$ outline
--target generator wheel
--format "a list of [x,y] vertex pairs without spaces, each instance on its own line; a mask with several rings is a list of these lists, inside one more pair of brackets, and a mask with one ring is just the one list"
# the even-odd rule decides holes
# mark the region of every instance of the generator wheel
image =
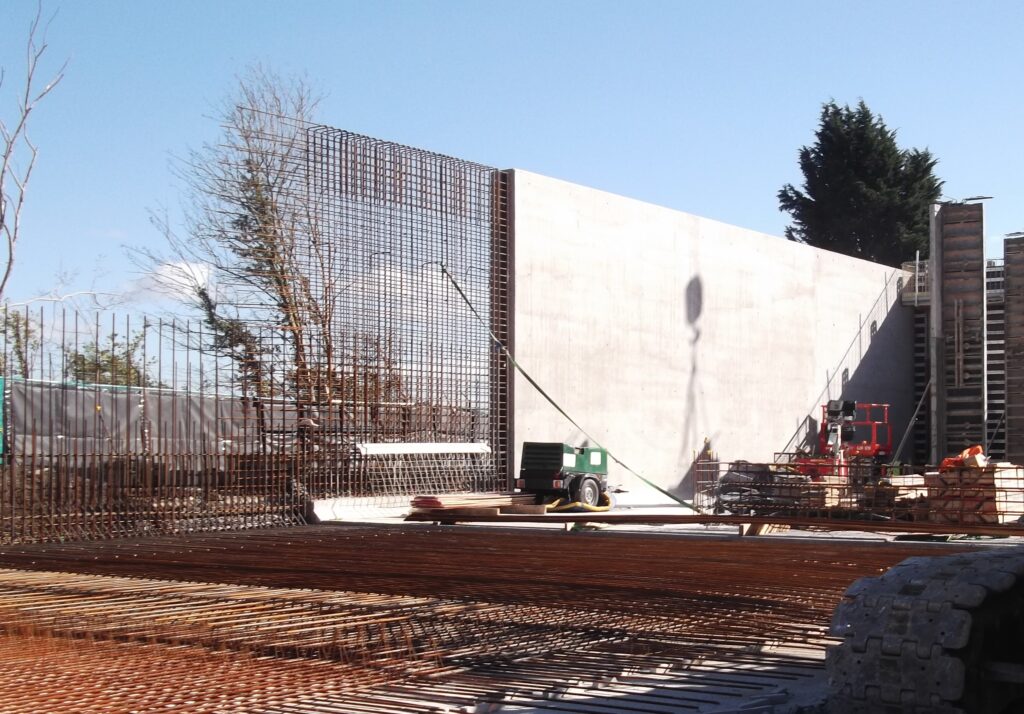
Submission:
[[575,500],[585,505],[594,506],[598,505],[601,499],[601,488],[599,482],[595,479],[587,477],[580,480]]
[[1024,711],[1024,575],[1024,547],[1003,547],[990,550],[940,557],[909,558],[877,578],[864,578],[851,585],[834,614],[831,633],[843,639],[841,643],[828,649],[826,660],[830,712],[856,714],[1001,714]]

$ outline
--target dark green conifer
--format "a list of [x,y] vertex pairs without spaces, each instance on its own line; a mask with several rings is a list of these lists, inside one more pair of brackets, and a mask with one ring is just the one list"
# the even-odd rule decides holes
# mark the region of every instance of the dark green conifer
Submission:
[[854,109],[831,101],[823,105],[814,145],[801,147],[798,163],[804,176],[803,191],[787,183],[778,193],[780,209],[791,214],[794,222],[784,231],[787,239],[893,266],[912,258],[916,250],[928,251],[928,205],[940,199],[942,182],[932,173],[937,161],[928,150],[901,150],[896,142],[896,131],[888,129],[880,117],[873,114],[862,100]]

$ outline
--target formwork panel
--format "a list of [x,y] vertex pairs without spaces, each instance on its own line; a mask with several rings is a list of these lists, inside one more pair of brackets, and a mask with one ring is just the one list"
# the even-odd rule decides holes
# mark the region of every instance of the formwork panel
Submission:
[[1006,438],[1007,459],[1018,464],[1024,463],[1024,238],[1017,237],[1005,240],[1005,296],[1004,329],[1006,390]]
[[941,299],[941,318],[936,373],[944,406],[939,417],[941,421],[938,448],[940,456],[961,451],[969,445],[985,443],[985,312],[986,304],[983,229],[983,208],[981,204],[946,204],[941,207],[938,218],[940,267],[938,276]]

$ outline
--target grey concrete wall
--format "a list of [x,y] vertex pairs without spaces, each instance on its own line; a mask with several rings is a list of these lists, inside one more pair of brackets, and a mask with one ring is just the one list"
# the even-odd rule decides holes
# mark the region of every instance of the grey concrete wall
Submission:
[[[598,441],[651,481],[689,496],[691,459],[707,438],[723,460],[769,460],[775,451],[793,448],[816,423],[820,404],[831,396],[893,403],[897,440],[912,412],[912,332],[910,312],[899,304],[895,269],[797,244],[775,237],[518,170],[513,173],[515,325],[514,353],[525,369]],[[517,465],[523,440],[585,442],[584,438],[520,376],[516,377],[514,404],[514,431]],[[612,481],[630,485],[630,478],[613,467]]]

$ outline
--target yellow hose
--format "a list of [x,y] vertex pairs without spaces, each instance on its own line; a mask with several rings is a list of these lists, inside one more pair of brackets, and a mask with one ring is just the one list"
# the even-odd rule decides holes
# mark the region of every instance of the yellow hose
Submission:
[[561,504],[563,499],[559,498],[547,505],[547,511],[552,512],[562,512],[577,509],[582,509],[591,512],[606,512],[612,509],[611,496],[606,492],[601,493],[601,500],[605,505],[595,505],[587,504],[577,501]]

